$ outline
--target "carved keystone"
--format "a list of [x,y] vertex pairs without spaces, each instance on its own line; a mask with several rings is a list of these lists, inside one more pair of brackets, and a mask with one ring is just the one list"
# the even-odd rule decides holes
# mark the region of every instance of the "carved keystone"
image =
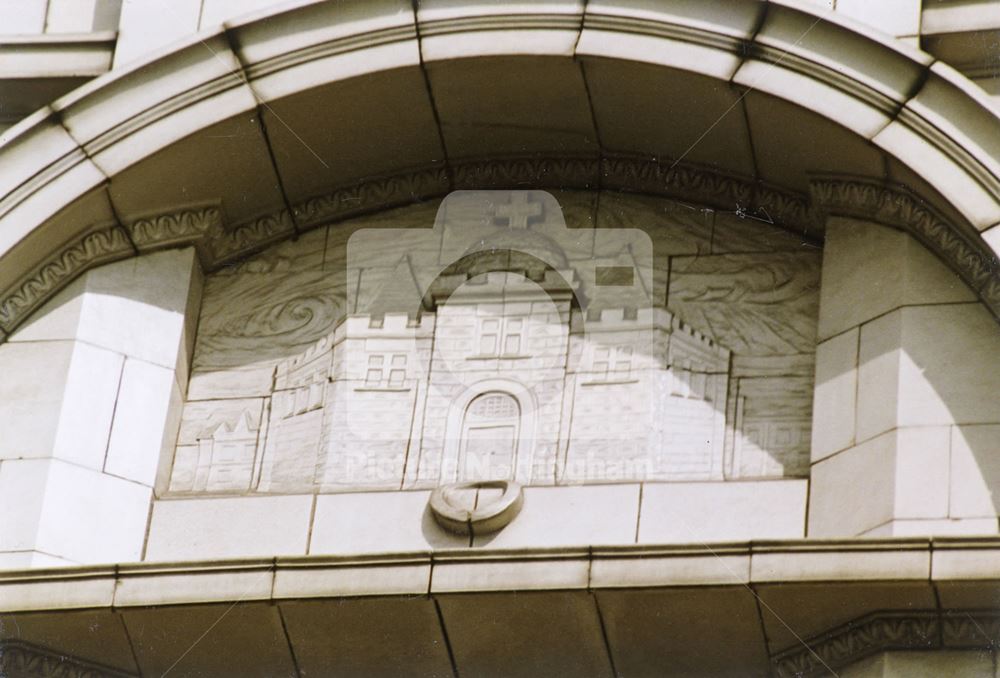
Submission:
[[[518,483],[504,480],[455,483],[439,487],[433,491],[429,500],[429,506],[436,521],[442,528],[450,532],[462,535],[480,535],[494,533],[506,527],[520,512],[524,500],[523,489]],[[503,491],[499,498],[482,502],[478,490],[497,489]],[[461,496],[475,490],[478,496],[473,509],[465,506]]]

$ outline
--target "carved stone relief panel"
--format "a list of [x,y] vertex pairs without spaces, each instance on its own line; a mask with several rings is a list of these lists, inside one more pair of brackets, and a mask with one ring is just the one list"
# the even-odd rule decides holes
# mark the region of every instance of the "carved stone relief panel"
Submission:
[[253,475],[260,452],[264,403],[264,398],[231,399],[187,402],[184,411],[169,489],[172,492],[247,492],[253,485]]
[[531,484],[802,475],[807,472],[820,254],[793,234],[759,221],[652,197],[607,192],[473,191],[452,194],[443,201],[398,209],[317,229],[208,276],[189,388],[169,489],[173,493],[286,493],[427,487],[460,480],[508,480]]
[[737,254],[675,258],[672,264],[668,306],[695,327],[713,337],[736,353],[744,355],[769,356],[810,353],[815,351],[820,265],[820,252],[781,252],[777,253]]
[[[807,476],[812,412],[812,394],[821,254],[811,247],[797,250],[675,258],[672,263],[668,306],[680,316],[733,351],[734,369],[727,408],[730,434],[726,442],[727,474],[734,477]],[[750,222],[750,228],[760,233],[759,227]]]

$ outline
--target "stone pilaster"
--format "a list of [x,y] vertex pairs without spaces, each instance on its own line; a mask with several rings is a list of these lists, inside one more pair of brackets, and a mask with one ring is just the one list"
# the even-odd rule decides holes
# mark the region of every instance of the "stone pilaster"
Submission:
[[1000,328],[970,290],[917,242],[903,232],[860,220],[833,218],[828,223],[823,263],[812,450],[809,535],[817,537],[863,535],[970,534],[997,533],[997,512],[990,489],[1000,486],[1000,464],[995,462],[998,437],[987,435],[1000,421],[1000,378],[992,367],[1000,347]]
[[133,258],[89,271],[45,305],[0,348],[0,474],[0,565],[10,567],[73,563],[138,561],[141,557],[151,500],[157,487],[165,485],[185,391],[201,288],[201,272],[192,248]]

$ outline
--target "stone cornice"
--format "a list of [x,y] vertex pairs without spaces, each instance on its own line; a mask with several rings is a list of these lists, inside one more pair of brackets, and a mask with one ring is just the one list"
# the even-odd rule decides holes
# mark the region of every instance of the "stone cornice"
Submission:
[[802,644],[775,655],[772,659],[777,674],[783,678],[805,678],[824,676],[874,654],[886,651],[962,649],[994,649],[1000,640],[1000,612],[993,611],[949,613],[907,610],[878,612],[862,617],[818,636],[804,640]]
[[[863,539],[800,539],[700,544],[544,547],[540,548],[463,548],[355,555],[323,555],[80,566],[0,572],[0,613],[85,609],[121,613],[131,609],[258,601],[280,603],[305,599],[336,601],[357,596],[430,596],[483,593],[516,596],[530,590],[590,592],[611,597],[624,590],[668,591],[683,587],[686,596],[715,595],[722,588],[750,600],[753,594],[771,602],[773,613],[783,615],[787,605],[803,605],[813,610],[812,628],[828,629],[790,647],[775,648],[770,660],[778,676],[823,675],[823,666],[843,667],[880,651],[922,649],[973,649],[994,647],[1000,635],[1000,612],[977,609],[879,609],[867,606],[873,591],[885,591],[887,582],[906,585],[899,606],[915,597],[932,600],[934,589],[961,584],[971,593],[995,591],[998,579],[995,563],[1000,550],[1000,537]],[[777,602],[770,596],[790,583],[799,590],[794,601]],[[838,582],[846,583],[837,604],[830,604],[829,586]],[[863,615],[845,625],[838,613],[842,605]],[[755,617],[744,620],[764,636],[763,620]],[[708,614],[729,614],[728,609],[715,605]]]
[[95,228],[79,238],[63,244],[13,286],[0,293],[0,327],[8,333],[25,321],[31,313],[80,275],[90,269],[105,263],[109,263],[135,255],[135,250],[125,231],[116,225]]
[[125,225],[136,248],[141,252],[162,248],[198,244],[207,236],[221,233],[223,224],[221,209],[216,205],[207,205],[187,209],[172,213],[158,215],[137,219]]
[[675,199],[733,212],[789,229],[807,238],[818,241],[824,215],[842,215],[874,221],[907,231],[942,259],[972,287],[996,316],[1000,317],[1000,276],[996,257],[967,225],[955,223],[903,187],[892,187],[873,180],[832,176],[813,178],[810,197],[759,182],[689,164],[672,164],[640,157],[619,155],[603,157],[519,157],[472,161],[414,169],[402,173],[343,186],[292,205],[296,219],[285,209],[231,226],[217,205],[200,205],[135,220],[123,225],[95,225],[83,236],[54,249],[48,257],[15,284],[0,292],[0,332],[11,333],[52,296],[89,268],[167,247],[196,246],[203,265],[208,271],[249,256],[302,230],[446,195],[450,190],[480,188],[538,188],[578,190],[619,190]]
[[[999,537],[936,539],[917,538],[820,540],[806,539],[679,545],[644,545],[503,549],[477,548],[335,556],[316,555],[166,563],[153,562],[0,572],[0,612],[10,612],[229,602],[237,596],[244,600],[282,600],[310,597],[329,598],[364,595],[428,595],[460,592],[513,591],[536,589],[587,590],[683,586],[769,587],[793,583],[811,583],[821,587],[830,582],[851,582],[860,586],[890,581],[930,587],[957,579],[993,587],[999,575],[991,564],[1000,552]],[[693,580],[688,563],[706,558],[723,560],[726,566],[702,571]],[[537,580],[538,567],[546,568],[546,580]],[[464,573],[457,579],[451,575],[460,570]]]
[[[190,245],[203,249],[212,233],[217,239],[222,232],[222,213],[216,205],[196,207],[134,220],[123,227],[113,224],[95,225],[83,236],[54,249],[39,265],[25,275],[14,285],[0,293],[0,327],[9,332],[21,324],[39,307],[78,276],[90,269],[135,255],[166,248]],[[203,254],[203,261],[208,261],[208,254]]]
[[136,674],[121,671],[105,666],[73,657],[61,652],[56,652],[24,642],[9,640],[0,640],[0,676],[14,676],[21,678],[134,678]]
[[[811,207],[807,196],[741,177],[689,164],[676,164],[635,156],[614,155],[610,156],[512,157],[468,161],[417,169],[342,187],[300,202],[293,206],[295,221],[303,230],[350,218],[446,195],[451,190],[474,189],[523,189],[594,190],[600,187],[682,200],[760,219],[818,240],[822,224]],[[218,266],[245,257],[295,231],[287,213],[283,210],[236,226],[214,240],[210,248],[214,255],[212,266]]]

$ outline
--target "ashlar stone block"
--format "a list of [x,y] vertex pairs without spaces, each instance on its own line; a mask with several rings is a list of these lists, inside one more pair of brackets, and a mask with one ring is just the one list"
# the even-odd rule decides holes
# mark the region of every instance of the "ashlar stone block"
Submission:
[[812,466],[808,536],[813,537],[855,536],[863,533],[872,534],[879,528],[896,520],[945,520],[948,516],[949,492],[947,479],[949,471],[950,429],[946,426],[895,429],[821,460]]
[[122,0],[50,0],[46,22],[46,33],[86,33],[100,31],[112,31],[117,30],[119,17],[121,12]]
[[147,560],[170,560],[226,558],[284,555],[305,555],[313,497],[299,495],[175,500],[155,502],[153,509],[146,555]]
[[192,282],[200,274],[193,247],[181,250],[172,250],[139,257],[96,269],[88,273],[86,292],[79,326],[76,332],[76,338],[120,353],[173,369],[177,367],[188,341],[185,324]]
[[468,537],[459,537],[446,532],[436,524],[427,506],[430,495],[430,491],[409,491],[405,492],[375,492],[322,495],[318,497],[309,551],[310,555],[416,551],[445,547],[461,547],[469,545]]
[[6,35],[27,34],[40,34],[44,33],[47,4],[46,0],[1,0],[0,5],[0,12],[5,18],[2,33]]
[[499,548],[567,546],[593,544],[609,545],[634,543],[639,515],[639,484],[611,484],[607,485],[566,487],[525,487],[524,505],[518,516],[500,532],[492,535],[476,536],[473,545]]
[[836,11],[873,27],[880,31],[896,37],[918,35],[920,28],[921,0],[882,0],[878,2],[869,2],[865,0],[839,0],[836,4]]
[[855,420],[858,372],[857,368],[859,331],[855,328],[817,345],[816,362],[816,373],[813,404],[813,420],[811,453],[813,461],[817,461],[851,445],[855,442]]
[[45,494],[36,541],[36,549],[80,563],[133,562],[141,559],[152,492],[147,486],[57,460],[47,461],[49,468],[44,488]]
[[830,218],[827,224],[824,248],[818,334],[821,341],[903,305],[973,301],[975,297],[959,278],[914,239],[901,231],[869,222],[842,218]]
[[940,518],[948,515],[949,487],[942,479],[948,477],[951,430],[946,426],[903,428],[895,431],[896,465],[894,508],[894,516],[898,519],[921,518],[925,519]]
[[864,440],[896,426],[910,426],[991,423],[1000,420],[1000,375],[982,366],[991,364],[1000,348],[1000,334],[987,310],[978,303],[903,307],[861,327],[858,408],[857,439]]
[[182,400],[173,370],[135,359],[127,359],[124,365],[104,469],[108,473],[153,486],[156,480],[158,471],[169,467],[169,458],[176,440],[180,419]]
[[863,441],[891,429],[897,423],[900,396],[899,377],[902,360],[902,316],[900,311],[894,311],[862,326],[860,332],[858,355],[858,382],[856,432],[856,441]]
[[5,376],[0,381],[0,426],[4,433],[0,440],[0,459],[49,456],[56,438],[63,397],[74,345],[70,340],[38,343],[7,343],[0,346],[0,372]]
[[52,456],[98,470],[104,465],[122,374],[124,358],[119,354],[81,342],[74,342],[73,352],[66,380]]
[[899,381],[899,424],[905,426],[948,424],[1000,423],[1000,372],[992,368],[1000,351],[1000,333],[995,320],[980,303],[920,306],[902,309],[903,351]]
[[807,480],[776,480],[778,481],[644,484],[638,537],[639,543],[697,543],[744,540],[754,538],[796,538],[804,536]]
[[1000,504],[1000,425],[969,425],[952,427],[951,431],[950,498],[949,515],[953,518],[974,518],[989,517],[995,524]]
[[47,479],[49,467],[47,460],[32,459],[0,460],[0,551],[23,552],[33,550],[45,496],[38,488],[44,486]]
[[138,58],[194,32],[198,30],[198,19],[202,5],[202,0],[180,0],[171,3],[169,11],[163,11],[162,7],[145,3],[125,2],[122,7],[117,48],[115,52],[115,68],[138,59]]
[[893,434],[887,433],[816,463],[812,466],[809,514],[807,532],[809,537],[825,537],[857,535],[891,520],[893,516],[895,473],[895,451]]
[[883,652],[850,665],[838,673],[843,678],[933,678],[947,675],[971,678],[995,678],[993,653],[971,650],[938,650],[933,652],[909,651]]
[[[93,269],[38,311],[34,320],[10,342],[0,346],[0,367],[5,377],[0,383],[0,423],[6,431],[0,443],[0,460],[26,459],[2,470],[5,482],[14,484],[4,496],[15,498],[20,513],[38,511],[37,517],[18,515],[12,550],[34,550],[60,560],[79,563],[133,561],[141,558],[153,485],[164,485],[178,426],[192,340],[194,313],[200,298],[200,271],[192,248],[144,256]],[[31,564],[44,564],[32,556]],[[35,466],[24,465],[33,457]]]

